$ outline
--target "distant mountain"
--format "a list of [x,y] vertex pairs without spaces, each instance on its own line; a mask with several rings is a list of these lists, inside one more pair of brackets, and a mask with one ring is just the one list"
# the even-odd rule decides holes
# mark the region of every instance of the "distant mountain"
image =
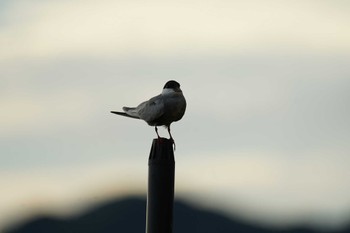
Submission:
[[[22,225],[8,230],[4,233],[117,233],[138,233],[145,232],[145,215],[146,203],[145,199],[137,198],[127,198],[125,199],[112,201],[102,205],[82,215],[71,218],[58,218],[46,216],[37,217]],[[285,230],[268,229],[229,218],[221,214],[205,210],[197,209],[177,200],[174,206],[174,228],[173,233],[318,233],[318,231],[302,227]],[[321,231],[323,233],[350,233],[350,227],[342,231],[332,232]]]

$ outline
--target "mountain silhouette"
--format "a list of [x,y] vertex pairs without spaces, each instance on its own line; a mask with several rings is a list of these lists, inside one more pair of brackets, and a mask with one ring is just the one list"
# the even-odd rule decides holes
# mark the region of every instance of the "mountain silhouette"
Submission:
[[[146,200],[141,198],[131,197],[128,198],[111,201],[93,209],[82,215],[69,218],[61,218],[46,216],[37,217],[28,221],[22,225],[9,229],[4,233],[113,233],[117,232],[124,233],[136,233],[145,232],[146,210]],[[173,233],[320,233],[350,233],[350,226],[346,229],[339,231],[317,231],[313,229],[304,227],[299,227],[281,230],[264,228],[256,225],[227,217],[222,214],[196,208],[189,205],[181,201],[175,201],[174,206],[174,226]]]

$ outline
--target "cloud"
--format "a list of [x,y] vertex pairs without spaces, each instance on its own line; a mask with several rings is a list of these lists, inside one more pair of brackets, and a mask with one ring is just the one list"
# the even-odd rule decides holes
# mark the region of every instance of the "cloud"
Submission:
[[348,162],[347,153],[338,148],[324,147],[317,150],[291,154],[287,154],[283,151],[262,150],[256,151],[251,150],[221,151],[215,155],[211,154],[207,156],[193,156],[185,161],[177,161],[177,191],[187,193],[187,198],[192,201],[236,215],[240,215],[246,218],[265,224],[280,226],[296,223],[302,221],[313,224],[338,227],[348,222],[350,202],[348,184],[349,171],[347,167]]
[[2,110],[0,114],[0,119],[1,137],[9,137],[37,133],[41,133],[47,131],[60,129],[62,126],[67,127],[72,126],[77,127],[87,121],[92,114],[90,111],[87,101],[88,95],[82,92],[76,91],[66,90],[62,92],[55,92],[43,95],[32,93],[15,92],[17,95],[7,95],[0,100],[0,105],[2,106]]
[[154,1],[143,4],[137,1],[115,1],[105,0],[100,2],[92,1],[33,1],[29,4],[25,1],[18,1],[9,5],[3,17],[3,26],[0,30],[1,59],[31,58],[42,58],[81,55],[117,56],[129,54],[142,54],[195,53],[242,52],[268,49],[293,51],[297,48],[318,52],[322,51],[335,52],[349,51],[350,47],[349,42],[350,34],[347,29],[350,21],[350,17],[344,13],[341,6],[324,4],[314,1],[279,3],[275,1],[238,1],[233,2],[225,1],[218,2],[214,1],[189,1],[171,2]]

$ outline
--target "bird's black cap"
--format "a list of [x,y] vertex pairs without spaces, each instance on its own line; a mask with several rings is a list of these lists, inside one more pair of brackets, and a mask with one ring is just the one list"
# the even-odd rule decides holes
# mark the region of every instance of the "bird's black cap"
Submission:
[[171,81],[168,81],[165,85],[163,89],[167,88],[171,89],[175,89],[180,88],[180,84],[177,82],[173,80],[169,80]]

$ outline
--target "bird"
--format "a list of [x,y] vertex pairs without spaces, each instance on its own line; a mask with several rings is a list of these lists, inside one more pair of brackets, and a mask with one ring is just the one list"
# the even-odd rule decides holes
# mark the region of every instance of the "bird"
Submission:
[[136,107],[123,107],[123,112],[115,111],[111,111],[111,113],[131,118],[144,120],[148,125],[155,127],[155,131],[157,135],[158,139],[160,139],[157,126],[165,126],[169,134],[171,140],[175,147],[175,142],[171,134],[170,125],[174,122],[179,121],[184,116],[186,109],[187,104],[184,96],[180,88],[180,84],[174,80],[169,80],[164,86],[162,92],[158,95],[153,97],[148,100],[141,103]]

